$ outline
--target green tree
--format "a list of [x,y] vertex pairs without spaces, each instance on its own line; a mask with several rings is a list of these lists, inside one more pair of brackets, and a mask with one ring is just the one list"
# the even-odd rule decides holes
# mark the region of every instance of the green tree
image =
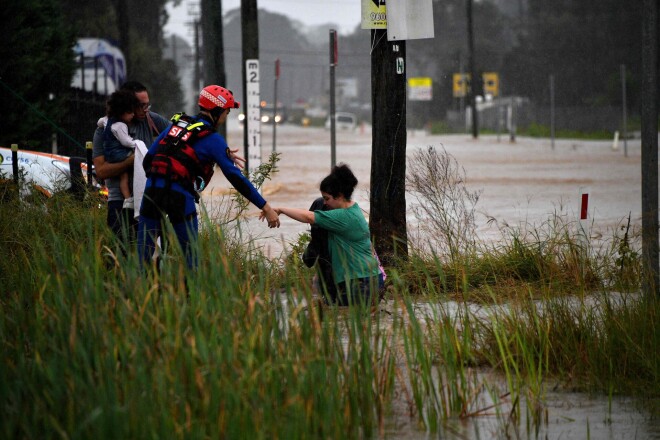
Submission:
[[0,48],[0,98],[3,104],[0,108],[0,117],[5,128],[0,131],[0,145],[7,146],[12,143],[33,147],[42,145],[54,128],[64,116],[62,111],[64,98],[68,90],[74,68],[73,47],[75,43],[75,35],[63,14],[61,2],[54,0],[10,0],[3,3],[3,14],[8,18],[3,25],[3,43]]
[[[155,110],[167,117],[176,112],[183,110],[183,100],[177,66],[173,60],[163,58],[164,39],[163,28],[169,18],[164,7],[169,0],[142,0],[138,2],[132,1],[125,1],[128,7],[129,34],[130,46],[127,58],[127,62],[129,77],[144,83],[148,87]],[[114,0],[113,5],[122,4]],[[119,17],[119,11],[115,12]],[[173,3],[181,2],[178,0]]]
[[164,37],[163,28],[169,18],[165,8],[167,3],[179,4],[181,0],[142,0],[138,2],[123,0],[113,0],[109,2],[99,2],[95,0],[62,0],[68,20],[73,24],[77,37],[104,38],[118,45],[126,58],[128,79],[142,82],[148,87],[155,111],[167,116],[182,109],[183,102],[176,64],[171,60],[163,58]]

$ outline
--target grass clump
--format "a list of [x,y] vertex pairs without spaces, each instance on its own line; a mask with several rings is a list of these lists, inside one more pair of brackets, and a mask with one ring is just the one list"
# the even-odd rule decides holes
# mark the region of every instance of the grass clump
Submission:
[[478,357],[504,369],[507,374],[507,380],[520,382],[517,386],[538,384],[551,378],[559,379],[567,389],[623,395],[645,395],[658,397],[658,385],[659,359],[655,346],[660,336],[656,320],[658,307],[657,300],[649,300],[625,294],[612,294],[603,293],[584,297],[547,297],[540,300],[529,298],[508,303],[506,308],[495,308],[490,321],[479,325],[476,331],[483,336],[483,349],[479,350]]
[[[613,138],[614,132],[610,130],[599,130],[584,132],[586,131],[574,130],[560,129],[555,131],[555,137],[558,138],[572,139],[589,140],[608,140]],[[520,129],[520,135],[524,135],[532,137],[547,138],[551,138],[551,132],[550,127],[542,124],[533,123],[528,126]]]
[[628,291],[637,290],[640,285],[639,233],[631,229],[630,221],[613,231],[610,239],[592,239],[593,231],[576,221],[570,221],[564,212],[554,212],[542,224],[498,225],[497,219],[489,218],[489,224],[499,226],[500,239],[487,242],[477,241],[476,208],[481,193],[467,189],[467,178],[464,171],[453,157],[443,149],[429,148],[414,153],[409,164],[408,192],[413,195],[415,202],[412,208],[418,223],[418,235],[409,237],[411,253],[410,259],[399,266],[412,290],[428,291],[428,282],[435,284],[444,293],[488,301],[492,299],[489,290],[496,289],[498,299],[527,295],[530,289],[540,295],[546,292],[573,294],[577,292],[591,292],[605,287]]

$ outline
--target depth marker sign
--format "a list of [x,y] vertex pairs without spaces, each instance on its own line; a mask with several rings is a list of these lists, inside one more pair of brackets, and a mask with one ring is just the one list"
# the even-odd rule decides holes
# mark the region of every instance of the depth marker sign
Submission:
[[246,60],[246,89],[247,93],[246,114],[246,118],[248,153],[248,161],[249,171],[256,170],[261,164],[260,111],[260,95],[259,60],[256,59]]
[[580,220],[586,220],[588,215],[588,202],[589,194],[587,193],[582,193],[581,196]]

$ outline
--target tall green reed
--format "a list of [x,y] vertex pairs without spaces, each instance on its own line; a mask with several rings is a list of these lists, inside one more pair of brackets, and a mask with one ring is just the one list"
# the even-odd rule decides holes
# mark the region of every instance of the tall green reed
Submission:
[[333,437],[370,437],[383,430],[391,398],[394,371],[393,332],[380,327],[368,309],[326,310],[323,321],[315,308],[308,279],[287,273],[288,287],[283,291],[276,290],[270,279],[274,269],[259,259],[240,258],[224,246],[222,236],[209,227],[200,248],[200,269],[189,272],[179,249],[172,245],[158,272],[139,270],[135,253],[113,253],[115,263],[107,268],[104,254],[113,248],[104,244],[106,237],[88,222],[76,240],[65,239],[54,228],[33,244],[34,251],[28,273],[35,289],[18,289],[3,298],[1,315],[3,384],[0,402],[9,415],[1,429],[6,437],[48,438],[58,436],[73,438],[161,437],[304,438]]
[[[515,302],[485,321],[468,308],[477,262],[448,271],[440,255],[419,262],[414,280],[404,268],[390,271],[393,317],[383,322],[383,314],[364,309],[319,308],[312,290],[310,271],[295,264],[281,266],[259,255],[258,249],[226,236],[227,228],[204,223],[198,246],[200,265],[196,271],[188,272],[180,249],[172,244],[158,272],[140,270],[134,250],[123,254],[104,225],[104,211],[89,207],[74,209],[24,207],[11,212],[0,208],[3,221],[20,215],[12,241],[5,238],[2,249],[3,277],[0,320],[0,375],[0,403],[6,416],[0,430],[7,438],[228,437],[369,437],[387,432],[395,396],[404,400],[426,430],[439,431],[447,421],[484,412],[479,396],[485,388],[499,406],[508,391],[512,402],[529,401],[528,423],[539,427],[545,382],[552,377],[594,391],[651,395],[658,389],[658,347],[657,303],[641,301],[634,296],[597,296],[597,304],[573,302],[574,298],[549,295],[541,307],[530,298]],[[460,288],[461,312],[454,315],[440,306],[432,307],[422,316],[407,290],[427,291],[426,302],[438,302],[451,285]],[[505,392],[499,392],[474,371],[478,367],[510,372]],[[517,254],[534,261],[545,246],[541,239],[530,250],[516,249]],[[176,243],[169,230],[168,242]]]

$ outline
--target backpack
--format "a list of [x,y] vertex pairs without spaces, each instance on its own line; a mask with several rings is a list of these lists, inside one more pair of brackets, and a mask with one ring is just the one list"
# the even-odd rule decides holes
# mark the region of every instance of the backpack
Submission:
[[148,177],[159,177],[165,179],[169,188],[171,181],[180,184],[194,196],[196,201],[199,201],[199,195],[195,189],[195,185],[198,178],[202,178],[205,186],[209,182],[213,174],[213,163],[201,164],[194,147],[197,141],[215,132],[212,128],[202,122],[198,122],[184,113],[177,113],[172,118],[172,123],[167,134],[160,140],[156,151],[149,160],[145,159],[144,167]]

